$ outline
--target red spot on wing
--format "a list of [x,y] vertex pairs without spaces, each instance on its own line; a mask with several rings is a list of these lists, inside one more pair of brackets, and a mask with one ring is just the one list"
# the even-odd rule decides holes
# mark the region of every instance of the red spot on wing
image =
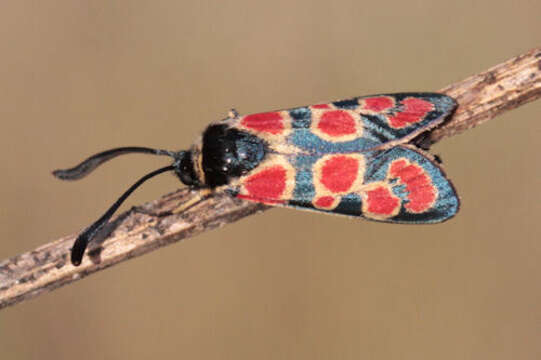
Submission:
[[422,121],[428,113],[434,109],[434,105],[430,102],[422,99],[416,98],[406,98],[400,103],[404,106],[404,110],[389,118],[390,125],[394,128],[403,128],[415,123]]
[[364,104],[363,108],[367,110],[378,112],[386,110],[393,107],[394,105],[394,101],[392,98],[384,96],[380,96],[382,97],[374,97],[363,99],[364,100]]
[[315,109],[329,109],[331,108],[330,104],[318,104],[316,105],[309,106],[312,108]]
[[245,196],[255,199],[279,200],[286,188],[287,172],[285,168],[280,165],[276,165],[249,176],[243,183],[245,189],[247,193]]
[[248,115],[242,118],[241,123],[244,127],[258,131],[263,132],[269,133],[275,135],[280,134],[284,129],[283,116],[278,112],[269,112],[265,113],[261,113]]
[[328,135],[338,137],[346,135],[354,134],[356,131],[356,122],[352,115],[342,110],[331,110],[323,113],[320,118],[318,125],[319,130]]
[[335,198],[331,196],[324,196],[320,197],[314,201],[314,205],[317,207],[324,208],[329,208],[334,204]]
[[326,188],[332,192],[337,193],[345,192],[349,190],[355,181],[359,170],[359,161],[356,159],[342,155],[338,155],[330,158],[323,165],[321,171],[321,177],[320,181]]
[[408,193],[407,197],[409,201],[405,206],[406,209],[415,213],[420,213],[429,209],[437,198],[437,191],[433,185],[430,177],[421,166],[411,163],[403,158],[395,161],[391,164],[389,171],[389,175],[394,178],[398,178],[402,184],[404,184]]
[[366,209],[368,213],[381,215],[388,216],[392,215],[397,212],[397,209],[400,205],[400,199],[393,194],[390,189],[384,186],[381,186],[374,189],[365,192]]

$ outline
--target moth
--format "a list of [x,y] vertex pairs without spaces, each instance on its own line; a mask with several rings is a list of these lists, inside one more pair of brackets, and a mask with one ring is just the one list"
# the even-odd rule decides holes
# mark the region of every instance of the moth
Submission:
[[189,187],[210,193],[220,191],[241,199],[273,205],[363,218],[382,222],[422,224],[442,222],[454,216],[459,208],[459,199],[453,186],[434,157],[418,146],[417,139],[442,123],[455,110],[456,102],[450,97],[436,93],[396,93],[367,96],[283,110],[241,116],[233,110],[224,120],[210,124],[189,150],[172,151],[140,147],[125,147],[108,150],[92,156],[73,168],[52,172],[56,177],[63,180],[77,180],[87,175],[104,162],[123,154],[140,153],[170,156],[173,160],[173,164],[148,173],[133,185],[111,206],[107,212],[78,236],[71,251],[71,261],[76,266],[80,264],[88,243],[107,222],[126,198],[145,181],[163,172],[174,172],[181,182]]

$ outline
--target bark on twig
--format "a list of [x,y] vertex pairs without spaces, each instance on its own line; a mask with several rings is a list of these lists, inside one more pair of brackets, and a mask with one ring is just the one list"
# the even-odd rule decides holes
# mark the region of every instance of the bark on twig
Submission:
[[[135,212],[127,212],[118,216],[112,225],[116,229],[100,246],[94,245],[79,267],[73,267],[69,261],[69,251],[77,235],[70,235],[42,246],[34,250],[0,262],[0,309],[77,280],[97,271],[172,243],[224,225],[269,208],[264,205],[237,200],[223,194],[217,194],[181,214],[164,217],[156,217]],[[541,97],[541,48],[537,48],[494,67],[485,72],[478,74],[440,90],[456,99],[459,105],[453,117],[443,126],[432,131],[429,140],[434,143],[446,137],[453,136],[487,121],[504,112]],[[182,189],[144,205],[145,210],[156,213],[174,208],[181,203],[189,201],[197,194],[186,189]]]

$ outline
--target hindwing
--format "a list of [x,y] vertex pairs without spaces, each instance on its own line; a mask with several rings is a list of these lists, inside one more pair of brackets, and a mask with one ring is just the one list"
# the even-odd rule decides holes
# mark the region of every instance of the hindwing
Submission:
[[427,154],[412,146],[406,145],[361,154],[355,153],[292,156],[278,155],[242,178],[227,190],[242,199],[264,203],[366,218],[372,220],[399,223],[434,223],[444,221],[455,215],[459,207],[459,200],[454,188],[438,165],[429,159]]

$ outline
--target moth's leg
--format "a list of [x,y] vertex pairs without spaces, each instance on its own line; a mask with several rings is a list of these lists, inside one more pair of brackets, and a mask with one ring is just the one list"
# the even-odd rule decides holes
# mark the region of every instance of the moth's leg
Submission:
[[231,119],[235,119],[239,117],[239,114],[237,110],[233,108],[228,112],[228,118]]
[[432,142],[430,138],[430,132],[423,132],[409,142],[422,150],[426,151],[430,150],[430,148],[432,144]]
[[202,189],[198,191],[197,195],[188,201],[179,205],[179,206],[174,209],[170,211],[170,214],[176,214],[184,212],[210,197],[212,193],[212,190],[208,189]]
[[210,189],[202,189],[197,191],[197,195],[192,198],[188,201],[181,204],[172,210],[157,212],[145,209],[139,206],[132,207],[129,212],[134,212],[156,217],[163,217],[183,212],[196,205],[210,196],[212,192]]
[[197,195],[192,198],[186,202],[181,203],[181,204],[172,210],[163,211],[159,212],[155,212],[145,209],[141,207],[133,207],[130,211],[156,217],[162,217],[180,213],[185,211],[200,203],[202,201],[208,198],[213,192],[209,189],[202,189],[197,192]]

